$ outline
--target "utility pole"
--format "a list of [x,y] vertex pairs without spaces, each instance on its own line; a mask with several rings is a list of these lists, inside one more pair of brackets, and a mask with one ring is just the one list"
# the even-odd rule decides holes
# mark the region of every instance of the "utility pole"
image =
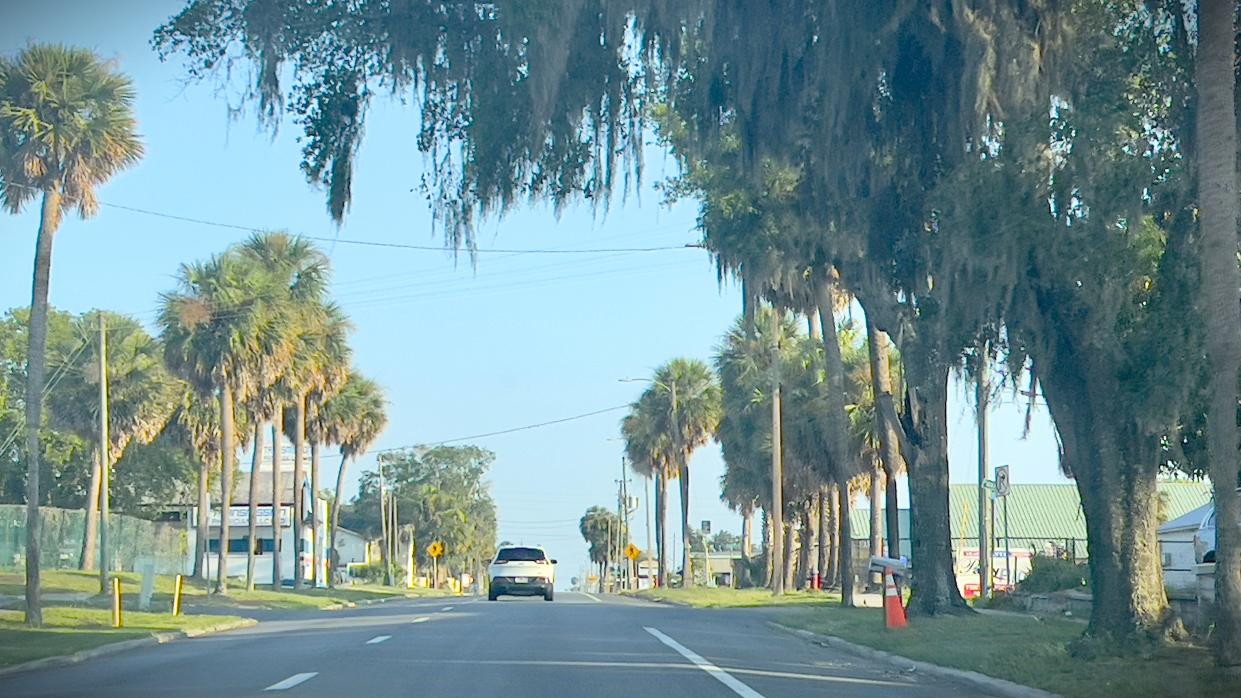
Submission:
[[[627,506],[624,493],[624,459],[622,456],[622,464],[621,479],[617,481],[618,486],[617,533],[617,549],[619,550],[626,540],[624,520]],[[617,583],[625,583],[627,574],[621,576]]]
[[[651,477],[648,473],[646,480],[645,495],[646,531],[647,557],[650,558],[653,549],[652,536],[652,524],[650,504],[651,492]],[[639,564],[639,577],[640,575],[640,561]]]
[[978,509],[979,599],[984,600],[990,597],[990,573],[991,556],[987,529],[989,496],[986,488],[989,477],[988,442],[988,423],[989,391],[987,341],[982,341],[979,347],[976,382],[976,412],[978,452]]
[[109,591],[108,578],[110,567],[108,523],[110,504],[109,496],[110,482],[109,416],[108,395],[106,322],[102,309],[99,314],[99,414],[100,514],[100,576],[101,594]]
[[781,388],[780,381],[778,339],[777,348],[773,356],[772,432],[772,477],[771,510],[770,515],[772,530],[772,545],[769,553],[772,564],[772,590],[774,595],[784,595],[783,529],[782,472]]
[[385,585],[391,586],[392,582],[391,573],[391,558],[389,554],[388,537],[388,519],[386,507],[386,492],[383,471],[383,454],[378,454],[377,458],[379,481],[381,532],[381,555],[384,565],[384,575]]

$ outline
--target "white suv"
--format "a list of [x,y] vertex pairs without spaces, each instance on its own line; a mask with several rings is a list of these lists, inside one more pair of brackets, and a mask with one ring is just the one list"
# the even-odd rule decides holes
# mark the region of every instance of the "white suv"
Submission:
[[501,595],[543,596],[546,601],[552,601],[554,597],[555,567],[557,561],[548,558],[543,548],[527,546],[506,546],[500,548],[488,569],[488,600],[495,601]]

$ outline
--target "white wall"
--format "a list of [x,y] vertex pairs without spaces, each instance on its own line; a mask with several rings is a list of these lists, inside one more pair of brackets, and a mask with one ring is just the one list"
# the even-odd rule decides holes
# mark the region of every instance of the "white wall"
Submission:
[[1192,597],[1195,591],[1196,579],[1194,570],[1195,564],[1193,537],[1196,530],[1191,528],[1159,534],[1165,586],[1170,594],[1186,594]]

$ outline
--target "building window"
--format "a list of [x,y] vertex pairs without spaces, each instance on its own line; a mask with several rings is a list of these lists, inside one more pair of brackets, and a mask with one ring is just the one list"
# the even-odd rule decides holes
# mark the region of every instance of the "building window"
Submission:
[[1170,568],[1173,563],[1171,554],[1165,552],[1162,556],[1163,560],[1162,564],[1164,568]]
[[[246,553],[248,549],[246,538],[234,538],[229,540],[228,549],[230,553]],[[213,537],[208,540],[208,553],[219,554],[219,539]]]

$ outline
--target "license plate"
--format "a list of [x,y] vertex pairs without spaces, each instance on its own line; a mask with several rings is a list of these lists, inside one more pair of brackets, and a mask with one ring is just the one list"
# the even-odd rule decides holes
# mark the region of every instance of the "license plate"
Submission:
[[526,577],[516,577],[514,581],[517,583],[526,583],[528,582],[528,578]]

